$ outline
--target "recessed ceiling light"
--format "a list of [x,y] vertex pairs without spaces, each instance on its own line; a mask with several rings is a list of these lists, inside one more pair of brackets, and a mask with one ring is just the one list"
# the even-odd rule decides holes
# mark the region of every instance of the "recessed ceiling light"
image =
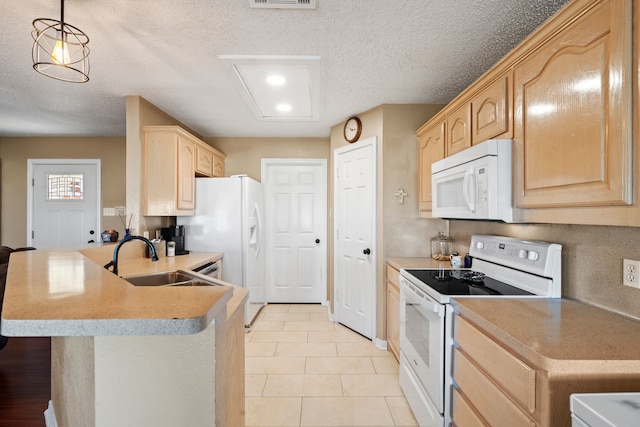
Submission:
[[277,110],[283,112],[288,112],[292,110],[292,106],[287,104],[278,104],[276,107]]
[[286,81],[287,80],[283,77],[279,75],[271,75],[267,77],[267,82],[272,85],[281,85],[285,83]]

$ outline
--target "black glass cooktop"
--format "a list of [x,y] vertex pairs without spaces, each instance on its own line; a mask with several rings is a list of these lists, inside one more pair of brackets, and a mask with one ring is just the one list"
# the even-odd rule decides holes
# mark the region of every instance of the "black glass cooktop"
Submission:
[[485,276],[481,273],[474,272],[469,270],[449,270],[407,269],[406,271],[413,276],[442,295],[459,296],[467,295],[488,296],[521,296],[534,295],[528,292],[500,281]]

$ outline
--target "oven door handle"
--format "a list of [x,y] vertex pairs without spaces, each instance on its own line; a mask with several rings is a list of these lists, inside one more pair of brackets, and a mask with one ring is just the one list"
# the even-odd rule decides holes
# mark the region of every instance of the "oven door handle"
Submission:
[[445,312],[444,308],[445,307],[441,304],[426,300],[424,300],[420,303],[423,305],[426,305],[428,310],[438,315],[438,317],[444,317]]

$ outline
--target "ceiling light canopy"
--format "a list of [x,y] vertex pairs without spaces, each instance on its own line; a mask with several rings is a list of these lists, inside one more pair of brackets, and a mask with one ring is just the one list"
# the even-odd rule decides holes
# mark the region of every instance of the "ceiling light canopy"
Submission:
[[217,57],[229,66],[229,70],[235,75],[233,78],[244,99],[254,115],[258,120],[319,120],[319,99],[320,57],[314,56],[258,56],[236,55],[221,55]]
[[40,18],[34,20],[32,34],[34,41],[32,50],[33,68],[40,73],[52,78],[68,82],[84,83],[89,80],[89,50],[88,43],[90,38],[81,30],[64,22],[64,0],[61,0],[61,15],[59,20]]

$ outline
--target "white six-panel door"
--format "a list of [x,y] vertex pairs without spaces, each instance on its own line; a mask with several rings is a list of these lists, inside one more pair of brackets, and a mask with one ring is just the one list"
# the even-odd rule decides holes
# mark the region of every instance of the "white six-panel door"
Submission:
[[101,163],[99,159],[78,160],[74,159],[28,159],[28,191],[27,245],[42,249],[65,248],[84,248],[101,240],[100,221],[100,169]]
[[335,150],[334,157],[336,167],[334,203],[335,221],[335,313],[337,321],[365,336],[372,339],[375,332],[375,296],[376,290],[375,263],[376,161],[376,138],[372,137],[352,145]]
[[263,159],[263,183],[265,187],[265,197],[267,245],[266,260],[267,284],[267,302],[325,303],[326,285],[326,160],[284,159]]

